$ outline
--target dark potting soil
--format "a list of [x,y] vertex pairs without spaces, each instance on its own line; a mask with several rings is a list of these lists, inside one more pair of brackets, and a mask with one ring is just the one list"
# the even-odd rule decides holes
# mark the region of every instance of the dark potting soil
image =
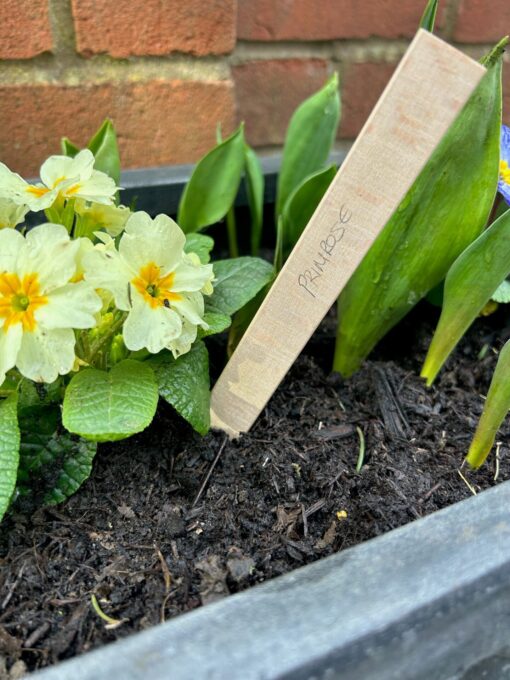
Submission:
[[[346,381],[327,374],[332,352],[332,319],[324,323],[291,371],[251,433],[231,443],[219,432],[200,438],[175,415],[171,408],[163,405],[153,426],[133,439],[100,447],[91,478],[74,497],[61,506],[34,511],[19,509],[3,523],[0,541],[0,679],[18,677],[15,673],[51,664],[150,626],[356,544],[467,497],[510,476],[510,458],[507,446],[510,424],[505,424],[498,438],[502,443],[479,473],[460,467],[478,418],[496,360],[495,352],[509,335],[502,312],[478,322],[449,361],[433,389],[426,389],[418,374],[433,327],[430,311],[423,305],[392,333],[354,377]],[[90,606],[94,594],[102,611],[119,622],[109,626]],[[355,471],[364,439],[365,451],[360,472]]]

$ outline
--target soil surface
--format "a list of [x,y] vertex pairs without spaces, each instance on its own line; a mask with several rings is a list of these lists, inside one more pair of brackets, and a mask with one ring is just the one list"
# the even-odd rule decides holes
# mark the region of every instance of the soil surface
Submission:
[[[333,319],[326,320],[291,371],[251,433],[232,443],[219,432],[200,438],[163,404],[155,424],[142,434],[123,442],[101,446],[90,480],[64,505],[33,512],[20,508],[3,523],[0,541],[0,679],[19,677],[25,668],[31,670],[65,659],[279,575],[407,523],[510,477],[510,458],[507,446],[510,423],[500,431],[498,452],[477,474],[460,467],[479,416],[499,349],[509,334],[503,311],[477,323],[449,361],[434,388],[427,390],[418,376],[437,313],[422,304],[385,341],[354,377],[346,381],[327,374],[333,350]],[[91,607],[93,595],[102,611],[117,622],[106,623]],[[218,371],[220,350],[213,351],[213,372]]]

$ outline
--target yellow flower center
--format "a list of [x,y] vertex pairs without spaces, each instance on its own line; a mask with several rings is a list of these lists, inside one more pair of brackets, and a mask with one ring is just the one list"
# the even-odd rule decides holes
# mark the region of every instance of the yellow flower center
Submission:
[[160,267],[154,263],[150,262],[141,268],[137,277],[134,278],[131,283],[142,296],[147,303],[154,309],[162,306],[169,307],[171,301],[176,301],[181,299],[181,295],[171,291],[174,278],[173,272],[161,277]]
[[502,160],[501,159],[499,168],[501,180],[507,184],[510,185],[510,169],[508,164],[507,161]]
[[7,330],[10,326],[21,323],[25,332],[33,332],[37,326],[34,316],[36,310],[48,302],[48,298],[40,294],[40,289],[37,273],[26,274],[21,280],[17,274],[7,272],[0,274],[0,319],[4,319],[3,330]]

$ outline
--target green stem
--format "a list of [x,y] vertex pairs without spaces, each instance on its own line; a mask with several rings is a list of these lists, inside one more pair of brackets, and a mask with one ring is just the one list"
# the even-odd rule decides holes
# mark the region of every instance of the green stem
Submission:
[[231,207],[228,212],[226,216],[227,231],[228,235],[229,253],[231,258],[239,257],[239,250],[238,245],[236,223],[234,209],[235,208]]
[[97,356],[106,343],[113,338],[121,328],[126,318],[126,314],[121,314],[112,324],[108,332],[103,335],[89,346],[89,354],[85,360],[92,365]]

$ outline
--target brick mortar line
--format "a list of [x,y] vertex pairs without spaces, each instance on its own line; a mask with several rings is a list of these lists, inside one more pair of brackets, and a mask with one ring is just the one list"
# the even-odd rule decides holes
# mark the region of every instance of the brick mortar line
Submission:
[[166,80],[181,80],[206,82],[229,81],[231,77],[230,69],[226,59],[219,57],[196,58],[191,56],[175,55],[171,57],[139,57],[126,60],[117,60],[107,56],[97,56],[86,60],[76,55],[70,56],[45,54],[28,61],[24,60],[2,61],[0,72],[0,85],[60,84],[73,86],[117,82],[130,83],[161,79]]
[[[288,59],[321,59],[349,63],[361,63],[369,61],[383,63],[392,63],[398,60],[403,55],[409,44],[409,40],[384,41],[371,39],[367,40],[340,40],[317,42],[277,41],[272,43],[243,41],[238,42],[234,51],[227,59],[232,67],[255,61],[281,60]],[[452,46],[474,58],[478,58],[493,48],[495,43],[468,44],[448,41]],[[510,61],[510,53],[505,53],[504,62]]]

